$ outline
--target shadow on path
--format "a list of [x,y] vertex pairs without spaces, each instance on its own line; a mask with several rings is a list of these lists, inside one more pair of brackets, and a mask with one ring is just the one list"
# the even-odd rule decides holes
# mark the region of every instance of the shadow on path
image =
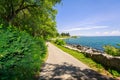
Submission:
[[95,71],[90,69],[86,69],[82,70],[78,67],[76,67],[70,64],[66,63],[60,64],[62,65],[54,64],[45,63],[42,69],[41,68],[41,72],[39,80],[115,80],[115,79],[102,75]]

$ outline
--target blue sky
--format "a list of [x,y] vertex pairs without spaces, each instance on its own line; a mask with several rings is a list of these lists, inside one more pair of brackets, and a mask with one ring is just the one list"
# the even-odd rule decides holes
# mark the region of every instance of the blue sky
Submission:
[[59,6],[58,4],[57,7],[58,13],[56,18],[57,24],[57,28],[60,33],[63,32],[68,32],[72,35],[87,36],[120,36],[120,0],[62,0],[62,2]]

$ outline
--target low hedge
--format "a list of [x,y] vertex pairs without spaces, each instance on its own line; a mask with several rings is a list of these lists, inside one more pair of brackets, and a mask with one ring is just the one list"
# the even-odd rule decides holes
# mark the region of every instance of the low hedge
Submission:
[[0,25],[0,80],[33,80],[37,72],[40,70],[40,66],[42,62],[42,58],[43,58],[46,52],[46,47],[44,41],[40,39],[36,39],[31,36],[24,31],[19,31],[19,30],[14,28],[10,26],[6,28],[5,29],[3,25]]

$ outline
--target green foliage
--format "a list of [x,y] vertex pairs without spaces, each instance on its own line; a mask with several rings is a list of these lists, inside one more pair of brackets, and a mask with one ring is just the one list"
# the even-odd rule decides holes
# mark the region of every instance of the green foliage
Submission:
[[22,31],[22,32],[17,29],[10,28],[13,26],[9,26],[8,28],[4,28],[4,30],[2,24],[0,27],[0,80],[33,80],[35,74],[39,71],[41,63],[42,63],[42,59],[44,56],[46,52],[46,47],[44,42],[42,41],[44,40],[36,39],[32,37],[24,31]]
[[70,34],[68,33],[61,33],[61,36],[68,36],[69,38]]
[[108,71],[115,77],[119,77],[120,76],[120,72],[117,72],[119,71],[109,69]]
[[108,54],[115,56],[120,56],[120,49],[114,47],[112,46],[108,45],[103,47],[105,52]]
[[56,39],[55,42],[55,44],[63,46],[61,45],[65,45],[65,41],[61,39]]
[[117,44],[117,46],[120,46],[120,44]]
[[30,34],[34,36],[38,36],[43,38],[54,37],[54,36],[57,32],[56,28],[56,24],[55,17],[57,13],[57,10],[53,7],[57,4],[61,2],[61,0],[2,0],[4,1],[0,1],[0,19],[1,17],[6,24],[10,24],[15,26],[19,29],[24,31],[25,30]]
[[71,38],[77,38],[77,36],[71,36]]

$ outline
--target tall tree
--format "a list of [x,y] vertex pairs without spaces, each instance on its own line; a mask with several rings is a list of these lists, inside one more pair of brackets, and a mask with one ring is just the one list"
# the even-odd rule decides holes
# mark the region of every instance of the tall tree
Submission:
[[56,16],[57,12],[55,8],[54,7],[56,4],[61,2],[61,0],[0,0],[0,18],[1,18],[7,23],[15,26],[22,30],[25,30],[31,34],[31,35],[36,36],[46,37],[49,36],[53,36],[53,34],[57,32],[56,29],[55,14]]

